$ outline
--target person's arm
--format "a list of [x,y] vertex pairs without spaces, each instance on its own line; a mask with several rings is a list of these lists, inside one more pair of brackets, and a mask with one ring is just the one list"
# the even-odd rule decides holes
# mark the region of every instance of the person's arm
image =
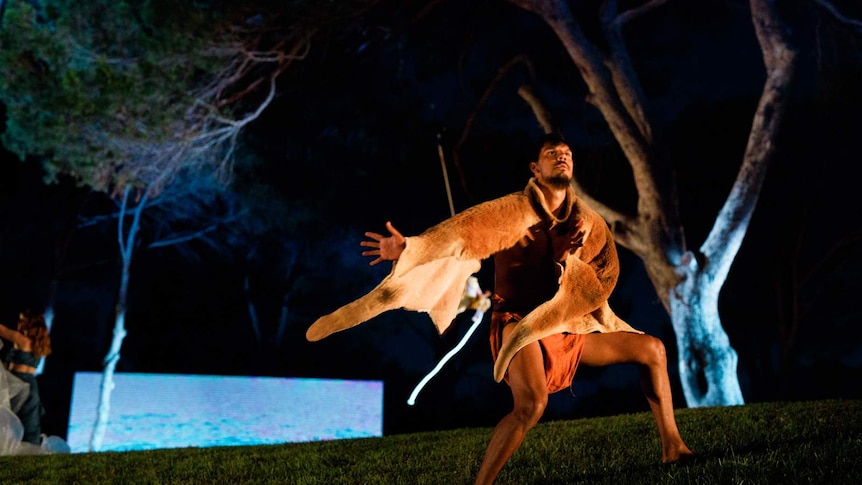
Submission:
[[0,325],[0,336],[4,339],[12,342],[21,348],[28,348],[30,342],[28,337],[21,333],[16,330],[11,329],[1,324]]
[[377,258],[368,263],[373,266],[385,260],[389,260],[394,261],[398,259],[406,246],[406,239],[391,223],[387,221],[385,226],[391,235],[387,237],[373,232],[366,232],[364,235],[374,241],[363,241],[359,244],[365,247],[376,248],[374,249],[361,252],[362,256],[376,256]]

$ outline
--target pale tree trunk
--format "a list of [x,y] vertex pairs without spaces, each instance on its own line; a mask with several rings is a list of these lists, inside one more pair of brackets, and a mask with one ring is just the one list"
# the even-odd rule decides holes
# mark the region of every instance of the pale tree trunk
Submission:
[[247,307],[249,318],[255,337],[256,342],[259,347],[262,343],[262,338],[261,334],[258,314],[251,290],[251,284],[250,275],[247,274],[244,279],[243,289],[246,297]]
[[[290,313],[290,308],[289,304],[291,295],[290,287],[294,278],[294,267],[296,263],[296,256],[297,250],[293,244],[286,244],[283,255],[285,263],[285,272],[283,280],[288,288],[283,292],[280,301],[276,327],[272,342],[275,347],[280,347],[286,333],[288,320]],[[249,268],[244,279],[244,290],[249,316],[258,346],[262,346],[264,341],[259,317],[252,290],[252,269],[258,266],[258,256],[259,248],[256,244],[251,251],[247,254],[246,259]]]
[[[262,345],[262,338],[260,328],[259,319],[251,288],[251,278],[250,271],[246,271],[245,277],[243,281],[243,288],[246,299],[248,313],[250,321],[258,346]],[[257,250],[257,244],[248,253],[246,256],[246,260],[249,264],[254,260]]]
[[274,345],[279,348],[285,336],[289,314],[290,307],[289,306],[289,292],[284,292],[281,299],[281,303],[276,332],[274,339]]
[[279,348],[286,334],[288,318],[290,313],[290,298],[296,279],[298,273],[297,268],[297,255],[299,250],[296,244],[290,243],[285,243],[285,262],[284,271],[285,291],[282,293],[280,309],[275,337],[275,346]]
[[[49,287],[49,292],[48,301],[43,312],[43,316],[49,335],[52,330],[55,313],[54,306],[55,308],[56,293],[58,285],[59,284],[56,276],[52,278]],[[38,376],[44,373],[46,357],[44,357],[39,360],[35,373]]]
[[[751,0],[752,19],[763,54],[767,77],[754,119],[743,162],[734,185],[709,235],[700,249],[700,256],[687,252],[677,269],[684,279],[670,292],[672,321],[676,334],[681,356],[679,368],[687,400],[699,400],[707,404],[733,404],[734,400],[743,401],[736,377],[737,355],[730,346],[726,334],[722,329],[718,312],[718,294],[740,247],[754,210],[769,162],[774,158],[775,146],[773,141],[786,111],[790,88],[793,81],[796,53],[787,43],[785,26],[780,21],[773,2],[766,0]],[[714,367],[707,373],[707,365]]]
[[[648,275],[671,318],[677,340],[681,382],[688,407],[744,404],[737,374],[737,356],[721,323],[718,311],[718,295],[747,230],[762,184],[768,162],[773,158],[773,141],[784,112],[792,76],[794,53],[786,41],[784,31],[772,4],[765,0],[751,0],[752,16],[765,61],[767,79],[753,124],[745,156],[735,183],[706,241],[696,255],[686,248],[673,169],[656,145],[644,95],[630,62],[621,31],[624,23],[647,13],[667,0],[651,0],[634,9],[619,14],[616,0],[605,1],[601,12],[609,53],[603,52],[585,36],[565,0],[508,0],[514,4],[539,15],[553,30],[578,68],[589,90],[587,100],[601,112],[631,166],[638,195],[637,213],[623,214],[592,198],[576,180],[574,184],[580,196],[604,216],[612,229],[617,242],[643,259]],[[524,98],[532,105],[540,101]]]
[[109,351],[103,361],[104,366],[101,383],[95,423],[90,440],[89,451],[94,452],[100,451],[107,428],[109,418],[111,394],[115,386],[113,378],[120,355],[122,343],[126,335],[125,321],[131,264],[140,222],[140,217],[146,205],[148,196],[144,195],[134,208],[132,221],[127,233],[124,229],[124,221],[131,188],[127,185],[123,197],[122,206],[119,214],[117,234],[121,260],[121,275],[115,313],[115,321],[112,340]]
[[[204,186],[192,187],[188,185],[192,180],[185,180],[180,182],[183,188],[192,192],[181,192],[169,197],[165,196],[163,192],[153,195],[152,186],[163,187],[156,183],[145,189],[141,189],[135,201],[131,201],[132,189],[130,185],[125,187],[123,192],[121,206],[117,215],[117,234],[121,265],[120,279],[115,312],[115,320],[112,339],[109,350],[103,361],[104,366],[96,415],[96,420],[90,441],[90,451],[100,451],[109,419],[111,393],[114,387],[114,374],[121,355],[122,342],[126,336],[125,319],[127,314],[128,296],[132,259],[140,242],[141,219],[145,210],[155,210],[160,208],[161,212],[176,218],[181,210],[195,211],[194,206],[202,202],[193,198],[190,193],[209,189]],[[146,245],[146,249],[152,249],[178,245],[194,241],[200,241],[213,247],[217,243],[209,236],[222,226],[241,218],[244,213],[231,211],[225,217],[190,232],[187,228],[177,232],[159,231],[160,237]],[[131,222],[126,228],[126,222],[131,216]],[[159,197],[159,203],[153,203]]]

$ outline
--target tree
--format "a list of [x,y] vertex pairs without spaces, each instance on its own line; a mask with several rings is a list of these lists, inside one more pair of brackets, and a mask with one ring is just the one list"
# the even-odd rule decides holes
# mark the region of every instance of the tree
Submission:
[[184,175],[179,173],[158,197],[148,198],[143,191],[139,198],[128,185],[121,199],[110,199],[117,203],[117,210],[103,215],[83,218],[80,227],[115,223],[118,246],[120,277],[114,315],[113,337],[108,351],[102,362],[104,366],[96,417],[90,443],[91,451],[99,451],[107,428],[110,406],[110,395],[114,387],[113,376],[120,358],[123,341],[127,335],[125,322],[128,311],[128,300],[133,256],[141,249],[151,250],[170,247],[186,253],[186,259],[196,258],[205,248],[227,257],[234,248],[242,247],[254,233],[253,223],[239,196],[219,182],[214,176],[207,177],[198,170]]

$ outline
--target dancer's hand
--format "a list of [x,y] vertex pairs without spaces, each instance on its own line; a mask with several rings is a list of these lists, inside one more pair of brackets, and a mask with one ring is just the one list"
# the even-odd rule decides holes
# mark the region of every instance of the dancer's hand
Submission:
[[384,236],[380,234],[372,232],[366,232],[365,236],[373,240],[371,241],[363,241],[359,244],[365,247],[376,248],[374,249],[361,252],[362,256],[378,256],[368,264],[372,266],[377,264],[385,260],[397,260],[400,256],[406,246],[406,240],[402,234],[387,220],[386,227],[391,236]]

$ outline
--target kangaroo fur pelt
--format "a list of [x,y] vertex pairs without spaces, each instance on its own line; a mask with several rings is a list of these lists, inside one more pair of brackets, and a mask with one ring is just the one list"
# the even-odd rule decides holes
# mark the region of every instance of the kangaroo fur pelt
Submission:
[[[513,246],[528,236],[529,228],[544,220],[554,224],[567,218],[568,211],[560,219],[551,214],[535,181],[531,178],[525,190],[476,205],[428,229],[417,236],[407,237],[405,249],[386,277],[367,294],[318,319],[307,329],[306,338],[310,341],[318,341],[336,332],[353,327],[389,310],[403,309],[428,313],[439,334],[443,334],[457,315],[468,277],[480,269],[481,261],[500,251]],[[614,314],[607,301],[619,278],[619,260],[610,230],[603,218],[580,199],[570,187],[568,193],[573,218],[582,221],[583,245],[567,255],[557,294],[524,316],[504,341],[494,368],[494,378],[498,383],[502,380],[512,358],[523,347],[544,337],[559,333],[584,333],[622,331],[640,333]]]

